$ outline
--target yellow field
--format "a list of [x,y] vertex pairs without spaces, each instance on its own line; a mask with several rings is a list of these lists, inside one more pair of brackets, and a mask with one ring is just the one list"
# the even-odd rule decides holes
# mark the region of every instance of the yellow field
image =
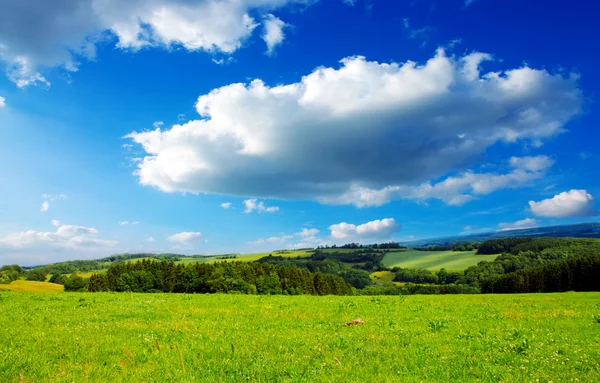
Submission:
[[388,285],[393,283],[394,285],[401,286],[405,284],[404,282],[394,282],[393,279],[395,277],[395,273],[388,271],[381,271],[377,272],[373,272],[370,276],[374,283],[378,285]]
[[48,292],[52,293],[61,292],[65,289],[63,285],[45,282],[31,281],[20,280],[16,280],[9,284],[0,284],[0,290],[10,291],[27,292]]

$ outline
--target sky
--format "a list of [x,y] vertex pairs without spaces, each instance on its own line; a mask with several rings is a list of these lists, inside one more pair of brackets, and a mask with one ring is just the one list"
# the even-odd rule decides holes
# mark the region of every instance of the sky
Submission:
[[590,1],[458,0],[135,0],[125,3],[114,0],[6,0],[0,8],[0,264],[32,265],[72,259],[92,259],[125,252],[172,252],[186,254],[214,254],[267,251],[356,242],[365,243],[400,241],[600,220],[594,198],[600,196],[599,110],[596,101],[600,86],[597,46],[599,4]]

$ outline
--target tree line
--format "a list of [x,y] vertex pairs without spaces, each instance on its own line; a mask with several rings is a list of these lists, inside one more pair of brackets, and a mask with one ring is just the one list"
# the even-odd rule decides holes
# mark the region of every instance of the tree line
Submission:
[[481,291],[484,293],[530,293],[553,292],[580,291],[600,291],[600,255],[594,255],[578,258],[570,258],[565,260],[553,262],[543,266],[527,269],[520,270],[515,272],[493,277],[483,281],[481,285]]
[[183,265],[167,261],[143,260],[133,263],[113,263],[104,275],[99,273],[91,275],[87,287],[87,291],[150,292],[199,293],[281,294],[342,295],[352,294],[352,287],[338,276],[291,267],[286,267],[264,263],[222,262],[199,264],[201,263]]

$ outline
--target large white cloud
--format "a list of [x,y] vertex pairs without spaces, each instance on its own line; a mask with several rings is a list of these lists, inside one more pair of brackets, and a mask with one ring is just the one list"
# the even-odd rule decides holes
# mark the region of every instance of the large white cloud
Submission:
[[182,233],[173,234],[167,238],[170,242],[177,243],[185,245],[193,245],[197,243],[202,237],[202,233],[198,232],[180,232]]
[[354,239],[358,240],[373,239],[386,239],[399,230],[400,227],[393,218],[386,218],[384,219],[371,221],[363,224],[357,225],[344,222],[332,225],[329,228],[332,239],[336,240],[343,239]]
[[524,229],[537,227],[540,223],[535,219],[531,218],[527,218],[522,220],[521,220],[511,223],[501,223],[497,226],[500,228],[499,231],[506,231]]
[[[526,67],[499,72],[479,73],[479,64],[490,56],[476,53],[465,57],[449,57],[442,49],[422,66],[410,61],[403,64],[371,62],[360,56],[343,59],[341,68],[318,68],[298,82],[270,87],[258,79],[246,84],[233,84],[219,88],[199,97],[196,107],[202,118],[164,129],[130,133],[128,137],[143,147],[147,154],[136,171],[140,184],[153,186],[167,192],[215,193],[243,196],[332,200],[347,192],[359,188],[370,190],[418,184],[472,164],[491,146],[498,142],[539,145],[563,131],[565,123],[580,111],[581,95],[574,76],[568,77]],[[516,161],[512,166],[519,171],[509,176],[519,178],[526,173],[539,173],[537,164]],[[478,183],[477,190],[494,189],[483,181]],[[450,203],[464,202],[470,197],[460,196]]]
[[595,203],[594,197],[585,190],[576,190],[574,189],[567,192],[563,192],[554,196],[553,198],[547,199],[537,202],[533,201],[529,201],[529,205],[532,212],[537,216],[561,218],[574,217],[588,217],[600,214],[594,207]]
[[109,249],[118,245],[118,241],[101,239],[97,237],[99,233],[97,229],[82,226],[62,224],[54,219],[51,224],[57,228],[55,232],[47,232],[32,230],[10,234],[0,239],[0,264],[16,263],[23,265],[41,264],[61,260],[71,259],[75,255],[81,259],[88,259],[99,256],[104,256]]
[[[39,71],[41,67],[59,66],[75,72],[81,59],[94,59],[96,55],[96,43],[116,35],[118,47],[135,50],[145,47],[180,47],[192,51],[201,50],[215,52],[231,53],[238,49],[260,23],[262,15],[291,4],[310,4],[311,0],[84,0],[6,0],[0,6],[0,60],[5,62],[8,77],[20,87],[36,84],[50,84]],[[277,39],[270,39],[272,43],[277,44]]]

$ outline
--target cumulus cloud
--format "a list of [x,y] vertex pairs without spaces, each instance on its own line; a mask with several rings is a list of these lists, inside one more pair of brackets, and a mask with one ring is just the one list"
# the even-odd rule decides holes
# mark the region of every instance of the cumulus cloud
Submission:
[[[501,72],[482,73],[480,63],[490,55],[475,53],[462,57],[451,56],[439,49],[424,65],[409,61],[402,64],[367,61],[364,57],[349,57],[342,60],[339,68],[319,67],[296,83],[269,86],[260,80],[223,86],[199,97],[195,107],[202,118],[166,128],[132,133],[126,136],[142,146],[146,154],[135,173],[140,183],[168,192],[213,193],[260,198],[315,199],[322,201],[343,201],[347,192],[366,191],[385,203],[389,192],[395,197],[397,189],[421,184],[424,193],[436,195],[455,182],[465,184],[472,180],[479,186],[465,190],[480,194],[496,188],[492,185],[520,183],[523,178],[539,177],[540,173],[527,163],[513,163],[514,172],[488,176],[467,172],[439,186],[427,182],[453,171],[464,171],[477,162],[486,149],[497,143],[540,145],[565,130],[564,125],[581,110],[582,96],[575,76],[565,76],[523,66]],[[460,204],[474,198],[471,194],[441,195],[449,204]],[[404,193],[410,196],[416,192],[410,188]]]
[[344,222],[332,225],[329,228],[332,239],[377,239],[388,238],[400,229],[400,225],[396,223],[393,218],[384,218],[386,219],[372,221],[359,225],[351,224]]
[[[41,67],[60,67],[68,71],[76,71],[81,60],[93,60],[96,56],[96,46],[98,42],[116,39],[116,47],[135,51],[146,47],[181,48],[191,51],[219,52],[229,54],[240,48],[245,40],[249,38],[259,24],[260,16],[292,4],[309,4],[313,0],[131,0],[127,1],[111,0],[46,0],[41,2],[36,0],[3,1],[0,16],[0,60],[4,61],[8,77],[20,87],[38,84],[50,84],[40,72]],[[272,31],[271,43],[277,44],[277,38]]]
[[3,255],[2,262],[16,262],[22,265],[40,264],[46,261],[53,261],[59,259],[65,259],[70,254],[79,254],[84,251],[88,258],[117,245],[118,241],[97,239],[98,229],[81,226],[61,224],[58,220],[53,220],[51,224],[57,228],[55,232],[46,232],[31,230],[10,234],[0,239],[0,251]]
[[255,211],[259,213],[266,212],[271,213],[279,211],[279,207],[277,206],[265,206],[264,202],[260,201],[259,203],[256,199],[246,199],[248,200],[244,200],[244,204],[245,208],[244,213],[248,213],[247,214],[251,213]]
[[319,232],[319,230],[314,228],[309,229],[305,228],[303,228],[300,232],[295,234],[296,235],[304,238],[308,237],[312,237],[318,234]]
[[45,212],[49,210],[50,206],[50,204],[56,201],[60,200],[64,200],[68,199],[66,195],[62,194],[55,195],[43,194],[42,197],[44,200],[41,205],[40,210],[41,212]]
[[426,182],[417,186],[390,186],[377,190],[371,189],[354,184],[350,186],[349,190],[338,196],[330,196],[317,198],[321,202],[331,204],[352,204],[358,207],[379,206],[389,202],[395,198],[399,198],[419,200],[438,199],[449,205],[459,206],[477,198],[476,195],[486,195],[500,189],[521,187],[528,184],[532,181],[543,178],[547,170],[552,166],[554,161],[546,156],[538,156],[534,157],[512,157],[509,161],[510,171],[504,174],[494,173],[476,173],[469,171],[456,176],[449,177],[437,183]]
[[0,96],[0,109],[5,107],[6,105],[6,100],[5,98]]
[[181,232],[168,237],[167,240],[174,243],[178,243],[184,245],[195,245],[202,237],[202,233],[198,232]]
[[285,35],[283,29],[288,25],[280,19],[270,14],[265,17],[264,26],[264,30],[262,36],[262,38],[265,42],[267,46],[267,51],[265,52],[269,55],[273,54],[276,46],[280,45],[284,41]]
[[574,189],[567,192],[563,192],[554,196],[553,198],[547,199],[537,202],[533,201],[529,201],[529,206],[531,210],[536,216],[560,218],[577,217],[588,217],[600,214],[594,207],[595,201],[594,197],[585,190],[576,190]]
[[145,240],[148,242],[155,242],[155,239],[153,237],[149,237]]
[[520,220],[513,223],[501,223],[497,226],[500,228],[499,231],[506,231],[524,229],[530,228],[534,228],[539,226],[539,222],[535,219],[531,218],[525,218],[527,219]]
[[224,209],[229,209],[234,205],[230,202],[226,202],[221,204],[220,203],[220,207]]

